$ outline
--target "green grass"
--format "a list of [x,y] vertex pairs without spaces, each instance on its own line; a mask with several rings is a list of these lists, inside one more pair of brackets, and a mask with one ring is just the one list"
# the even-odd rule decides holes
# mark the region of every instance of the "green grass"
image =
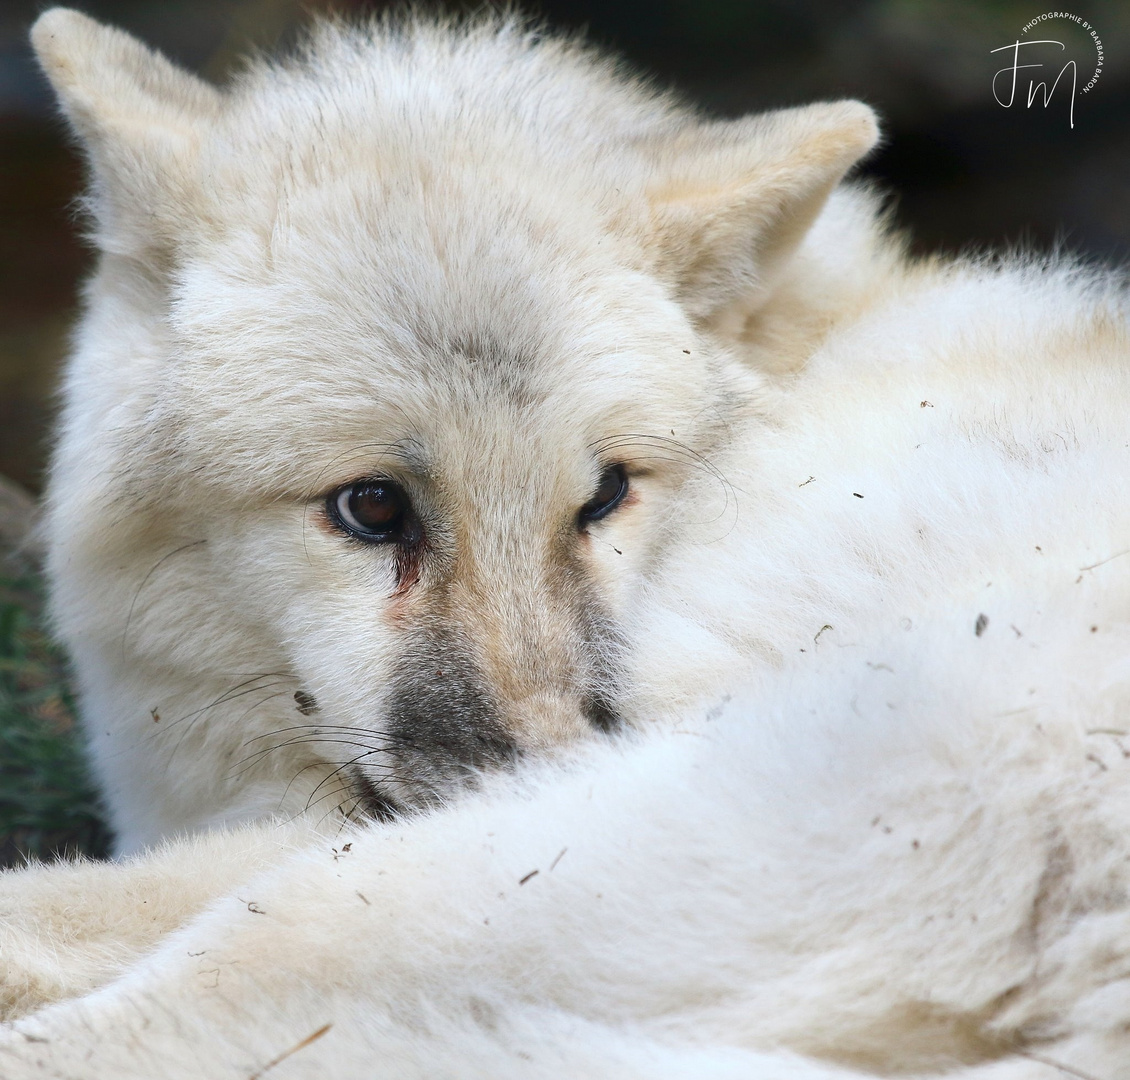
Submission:
[[20,866],[29,856],[45,860],[74,854],[105,855],[109,838],[85,763],[64,659],[45,632],[42,614],[43,586],[37,577],[31,574],[19,577],[0,576],[0,866]]

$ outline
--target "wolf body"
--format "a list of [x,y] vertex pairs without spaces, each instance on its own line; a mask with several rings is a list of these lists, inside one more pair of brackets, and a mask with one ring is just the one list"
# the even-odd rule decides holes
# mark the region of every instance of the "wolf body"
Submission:
[[[93,156],[97,237],[105,253],[76,349],[50,503],[57,615],[79,663],[91,736],[125,850],[214,822],[230,825],[115,864],[45,867],[0,877],[4,1077],[486,1076],[819,1078],[942,1073],[973,1079],[1130,1076],[1130,850],[1127,841],[1130,548],[1130,339],[1125,286],[1113,275],[1054,260],[908,261],[878,223],[872,198],[834,184],[874,136],[868,113],[846,104],[707,126],[557,43],[526,41],[507,28],[324,33],[302,66],[253,72],[229,98],[190,80],[130,40],[67,12],[40,21],[35,42]],[[354,761],[330,802],[409,806],[441,796],[449,805],[389,822],[343,825],[315,803],[344,754]],[[402,493],[396,537],[375,542],[347,529],[357,482],[382,522],[377,481]],[[491,775],[480,767],[556,748],[558,758]],[[311,817],[230,827],[232,822],[312,805]],[[450,782],[469,771],[480,790],[458,795]],[[272,748],[235,771],[261,736]]]
[[440,813],[320,835],[301,820],[196,837],[120,863],[48,867],[0,877],[3,1007],[13,1022],[0,1032],[0,1071],[6,1077],[248,1077],[270,1066],[289,1077],[736,1077],[766,1079],[944,1075],[969,1080],[1125,1077],[1130,1056],[1130,861],[1127,857],[1126,627],[1111,618],[1126,600],[1127,579],[1071,583],[1051,575],[996,594],[993,615],[1016,622],[1024,637],[992,619],[979,637],[964,612],[940,613],[913,628],[878,631],[781,671],[712,711],[636,741],[494,779]]

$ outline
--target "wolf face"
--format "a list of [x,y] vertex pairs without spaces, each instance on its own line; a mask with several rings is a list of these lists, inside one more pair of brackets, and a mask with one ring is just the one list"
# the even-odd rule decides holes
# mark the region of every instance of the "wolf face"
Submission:
[[566,42],[537,39],[512,22],[490,21],[455,29],[421,23],[317,30],[300,60],[256,68],[223,92],[190,77],[121,33],[58,9],[37,23],[34,43],[91,160],[93,238],[101,253],[65,387],[65,407],[47,503],[58,628],[75,656],[87,729],[123,851],[174,831],[316,803],[382,812],[431,799],[471,772],[633,721],[627,658],[641,647],[638,604],[672,558],[688,558],[687,533],[717,511],[709,462],[760,409],[760,379],[729,348],[734,329],[772,300],[774,282],[843,173],[876,139],[871,112],[854,102],[812,107],[727,123],[705,123]]

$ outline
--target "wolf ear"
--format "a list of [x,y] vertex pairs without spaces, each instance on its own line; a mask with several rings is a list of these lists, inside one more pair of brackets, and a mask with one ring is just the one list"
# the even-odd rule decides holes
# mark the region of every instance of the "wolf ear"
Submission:
[[716,321],[731,311],[751,312],[763,301],[833,190],[849,168],[878,142],[878,126],[873,110],[859,102],[847,101],[779,111],[741,119],[690,127],[653,145],[655,179],[649,192],[653,251],[657,252],[659,276],[670,283],[689,316],[700,321]]
[[92,172],[91,202],[97,225],[96,240],[102,249],[151,262],[167,250],[200,191],[195,179],[197,148],[202,130],[219,114],[223,95],[215,88],[180,69],[127,34],[102,25],[75,11],[56,7],[44,13],[32,27],[31,38],[36,54],[89,158]]

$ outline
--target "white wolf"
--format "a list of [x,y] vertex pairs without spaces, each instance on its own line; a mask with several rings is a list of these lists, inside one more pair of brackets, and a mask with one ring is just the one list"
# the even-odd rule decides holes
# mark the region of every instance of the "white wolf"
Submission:
[[[1130,1077],[1130,431],[1130,303],[1118,279],[1062,263],[908,261],[877,224],[871,199],[834,185],[875,137],[870,113],[849,102],[723,124],[704,123],[568,45],[526,36],[511,24],[320,30],[301,62],[255,68],[231,91],[207,89],[122,35],[60,10],[37,23],[35,45],[93,159],[96,236],[103,252],[72,369],[49,512],[57,616],[79,664],[88,726],[125,850],[169,833],[315,803],[346,759],[332,802],[378,810],[443,798],[447,807],[376,825],[258,824],[173,843],[122,864],[42,868],[0,878],[2,1006],[13,1022],[0,1040],[0,1076],[19,1077],[740,1077],[773,1080],[945,1072],[972,1080]],[[481,766],[619,725],[643,733],[595,741],[457,796],[450,781]]]
[[254,68],[228,93],[208,87],[117,32],[58,11],[37,28],[39,54],[91,159],[94,238],[101,253],[66,383],[64,415],[49,485],[47,523],[57,623],[75,661],[89,742],[123,853],[175,832],[319,804],[383,811],[429,798],[460,774],[633,720],[632,623],[646,581],[662,579],[690,533],[715,538],[733,527],[710,505],[725,490],[702,470],[737,480],[720,455],[766,411],[764,381],[728,347],[775,285],[834,185],[876,137],[871,111],[855,103],[818,106],[733,123],[705,124],[571,45],[491,23],[457,34],[422,26],[372,34],[322,26],[301,64]]

